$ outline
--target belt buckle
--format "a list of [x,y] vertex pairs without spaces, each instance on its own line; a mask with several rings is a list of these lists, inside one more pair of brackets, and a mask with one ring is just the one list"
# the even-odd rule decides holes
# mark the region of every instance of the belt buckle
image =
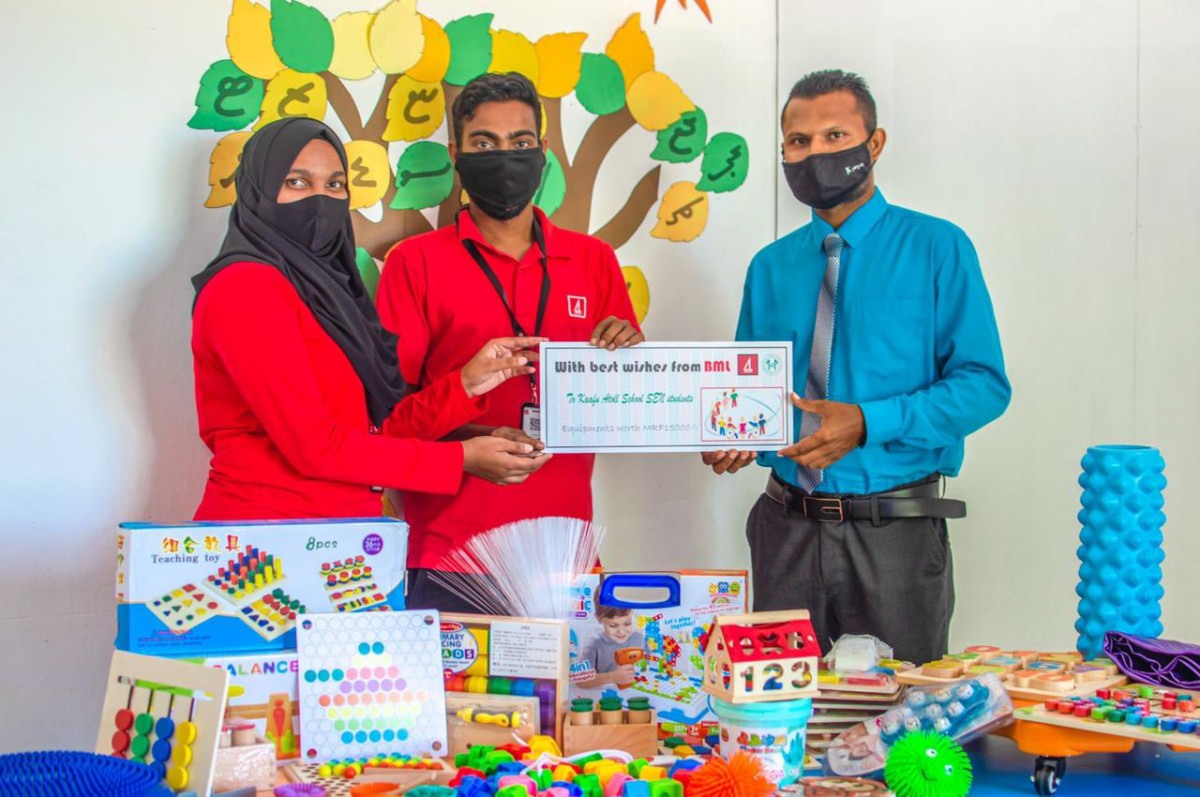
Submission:
[[[803,496],[803,502],[804,514],[808,517],[827,522],[844,522],[845,518],[844,507],[842,500],[837,498],[817,498],[809,496]],[[809,508],[809,501],[819,505],[815,517]]]

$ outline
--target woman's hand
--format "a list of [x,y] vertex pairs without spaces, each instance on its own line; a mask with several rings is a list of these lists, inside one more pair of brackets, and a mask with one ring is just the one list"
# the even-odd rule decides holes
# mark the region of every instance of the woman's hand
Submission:
[[520,484],[552,458],[549,454],[533,457],[534,448],[530,445],[495,436],[487,436],[464,440],[464,472],[500,485]]
[[463,386],[468,396],[474,397],[485,394],[512,377],[531,374],[536,371],[529,363],[537,361],[536,345],[548,339],[539,337],[509,337],[491,340],[462,368],[461,375]]

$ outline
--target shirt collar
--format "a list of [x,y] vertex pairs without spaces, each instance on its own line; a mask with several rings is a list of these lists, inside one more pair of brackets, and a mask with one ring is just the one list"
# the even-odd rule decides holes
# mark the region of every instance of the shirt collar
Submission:
[[[569,257],[564,248],[561,236],[557,234],[557,228],[549,220],[544,212],[539,208],[535,206],[533,210],[541,225],[546,244],[548,258],[564,258]],[[471,216],[465,208],[457,213],[456,220],[458,236],[460,240],[470,240],[496,254],[501,254],[486,240]]]
[[829,233],[837,232],[849,246],[853,247],[862,242],[887,210],[888,204],[881,191],[877,186],[873,195],[864,205],[859,208],[835,231],[832,226],[813,211],[812,216],[813,228],[817,235],[818,241],[823,241]]

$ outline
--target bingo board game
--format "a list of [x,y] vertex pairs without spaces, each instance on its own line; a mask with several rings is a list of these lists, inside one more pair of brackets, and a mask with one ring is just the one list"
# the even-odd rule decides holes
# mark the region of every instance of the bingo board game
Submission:
[[146,763],[177,793],[191,791],[200,794],[209,794],[215,766],[219,734],[230,676],[222,669],[186,662],[116,651],[111,661],[95,752]]
[[302,760],[308,762],[391,754],[418,755],[429,752],[440,754],[446,751],[447,737],[439,612],[435,611],[308,615],[297,625]]

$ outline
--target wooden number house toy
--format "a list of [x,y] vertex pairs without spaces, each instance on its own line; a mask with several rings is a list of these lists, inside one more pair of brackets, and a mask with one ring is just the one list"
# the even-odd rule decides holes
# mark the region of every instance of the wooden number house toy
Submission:
[[705,653],[705,674],[703,688],[709,694],[733,704],[777,701],[813,697],[818,693],[817,677],[820,651],[807,610],[799,610],[722,616],[716,618]]
[[221,669],[187,662],[116,651],[112,657],[95,752],[148,763],[175,793],[210,794],[229,679],[228,673]]

